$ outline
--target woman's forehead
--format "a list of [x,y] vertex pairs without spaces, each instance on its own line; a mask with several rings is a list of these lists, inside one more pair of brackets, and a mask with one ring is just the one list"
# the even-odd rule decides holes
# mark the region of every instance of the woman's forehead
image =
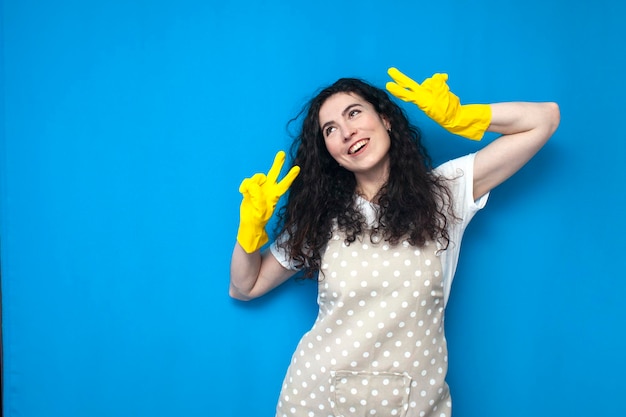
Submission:
[[353,104],[359,104],[366,107],[373,108],[373,105],[356,93],[350,92],[339,92],[332,95],[326,99],[320,108],[318,117],[321,118],[336,117],[337,114],[341,114],[345,109]]

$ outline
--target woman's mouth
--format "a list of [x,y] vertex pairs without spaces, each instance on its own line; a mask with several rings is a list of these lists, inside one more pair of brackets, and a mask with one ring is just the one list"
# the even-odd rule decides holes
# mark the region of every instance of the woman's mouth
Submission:
[[361,150],[369,143],[369,139],[362,139],[354,143],[349,149],[347,154],[351,155],[355,154]]

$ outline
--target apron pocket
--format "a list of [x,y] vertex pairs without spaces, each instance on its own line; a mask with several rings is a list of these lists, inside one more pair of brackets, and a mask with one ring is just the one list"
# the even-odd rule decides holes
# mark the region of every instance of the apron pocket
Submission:
[[411,386],[411,377],[406,374],[386,372],[331,371],[331,404],[335,417],[370,417],[374,416],[395,417],[404,417],[408,408],[408,402]]

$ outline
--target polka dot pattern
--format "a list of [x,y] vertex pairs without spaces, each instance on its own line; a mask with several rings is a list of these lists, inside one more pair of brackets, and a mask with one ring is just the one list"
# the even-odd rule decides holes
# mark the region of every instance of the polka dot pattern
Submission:
[[445,380],[447,369],[447,351],[444,330],[444,307],[441,265],[434,242],[416,249],[405,241],[393,246],[387,242],[372,243],[369,238],[346,245],[342,235],[335,233],[328,245],[322,263],[318,294],[319,314],[311,330],[305,334],[296,349],[283,384],[277,408],[277,417],[314,416],[318,417],[389,416],[407,417],[424,416],[450,417],[451,410],[449,390]]

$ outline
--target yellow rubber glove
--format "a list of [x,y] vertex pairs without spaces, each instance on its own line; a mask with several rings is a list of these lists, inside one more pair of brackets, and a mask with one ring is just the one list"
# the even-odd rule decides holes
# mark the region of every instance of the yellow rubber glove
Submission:
[[386,87],[389,92],[401,100],[414,103],[432,119],[450,132],[474,140],[481,140],[491,121],[491,107],[487,104],[475,104],[461,105],[458,97],[451,92],[447,83],[448,75],[438,73],[423,81],[421,85],[405,75],[395,68],[389,68],[388,74],[396,82],[387,82]]
[[247,253],[252,253],[258,250],[269,240],[265,227],[271,217],[280,198],[288,189],[301,170],[298,166],[294,166],[281,181],[277,182],[278,177],[285,161],[285,154],[282,150],[275,155],[274,162],[267,175],[258,173],[251,177],[243,180],[239,188],[243,196],[243,200],[240,207],[240,222],[237,237],[237,241]]

